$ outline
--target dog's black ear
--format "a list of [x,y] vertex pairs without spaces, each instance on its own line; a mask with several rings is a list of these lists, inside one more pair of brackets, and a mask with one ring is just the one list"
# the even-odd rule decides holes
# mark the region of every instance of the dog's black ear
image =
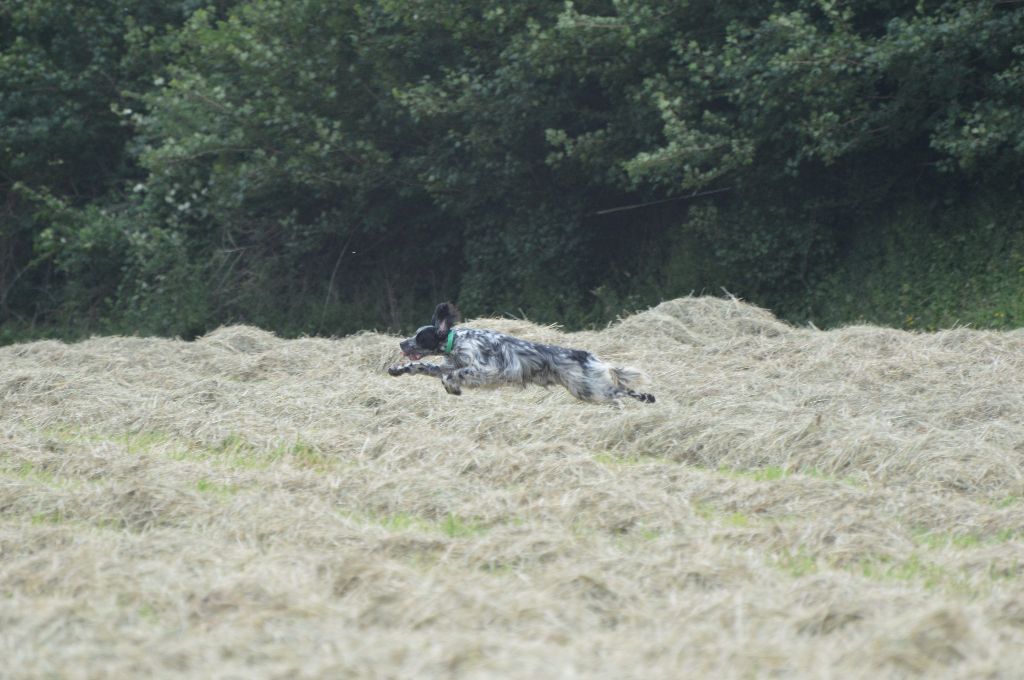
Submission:
[[440,304],[436,307],[431,324],[438,330],[439,335],[445,335],[449,329],[459,321],[459,312],[455,305],[449,302],[445,302]]

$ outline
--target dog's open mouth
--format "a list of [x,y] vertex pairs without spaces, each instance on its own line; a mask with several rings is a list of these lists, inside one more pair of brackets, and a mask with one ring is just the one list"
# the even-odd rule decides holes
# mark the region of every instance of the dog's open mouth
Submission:
[[415,352],[409,351],[411,352],[403,352],[403,356],[407,358],[412,361],[416,361],[420,359],[424,356],[422,353]]

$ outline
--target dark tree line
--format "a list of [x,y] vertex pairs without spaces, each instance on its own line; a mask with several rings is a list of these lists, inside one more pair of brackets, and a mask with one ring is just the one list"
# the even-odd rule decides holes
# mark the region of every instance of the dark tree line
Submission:
[[739,3],[658,1],[302,0],[97,0],[21,0],[0,5],[0,341],[36,335],[129,332],[193,335],[227,321],[249,321],[286,333],[328,333],[416,324],[441,297],[457,298],[467,314],[516,313],[575,326],[602,322],[622,311],[693,292],[730,290],[796,321],[836,324],[861,319],[919,328],[965,321],[993,327],[1019,325],[1024,317],[1024,209],[1020,197],[1024,151],[1024,5],[1012,1],[783,0]]

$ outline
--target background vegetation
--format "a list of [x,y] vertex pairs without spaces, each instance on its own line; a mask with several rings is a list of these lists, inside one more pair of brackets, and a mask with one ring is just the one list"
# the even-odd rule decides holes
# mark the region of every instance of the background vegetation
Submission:
[[457,298],[469,315],[513,313],[574,326],[601,323],[623,310],[694,292],[730,292],[770,308],[787,320],[830,326],[860,319],[920,329],[963,323],[992,327],[1019,326],[1024,318],[1024,202],[1024,4],[1011,1],[784,0],[747,2],[608,0],[567,2],[459,0],[180,0],[176,2],[21,0],[0,5],[0,342],[41,335],[130,332],[193,336],[228,321],[248,321],[287,335],[415,326],[439,298]]

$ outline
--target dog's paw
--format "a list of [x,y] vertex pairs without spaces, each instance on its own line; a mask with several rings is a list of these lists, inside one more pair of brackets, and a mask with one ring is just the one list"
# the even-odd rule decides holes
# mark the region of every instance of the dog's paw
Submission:
[[447,393],[452,395],[459,396],[461,395],[461,389],[459,385],[452,380],[447,375],[442,377],[442,382],[443,386]]
[[403,374],[408,372],[408,368],[405,366],[394,365],[387,368],[387,370],[390,376],[399,376]]

